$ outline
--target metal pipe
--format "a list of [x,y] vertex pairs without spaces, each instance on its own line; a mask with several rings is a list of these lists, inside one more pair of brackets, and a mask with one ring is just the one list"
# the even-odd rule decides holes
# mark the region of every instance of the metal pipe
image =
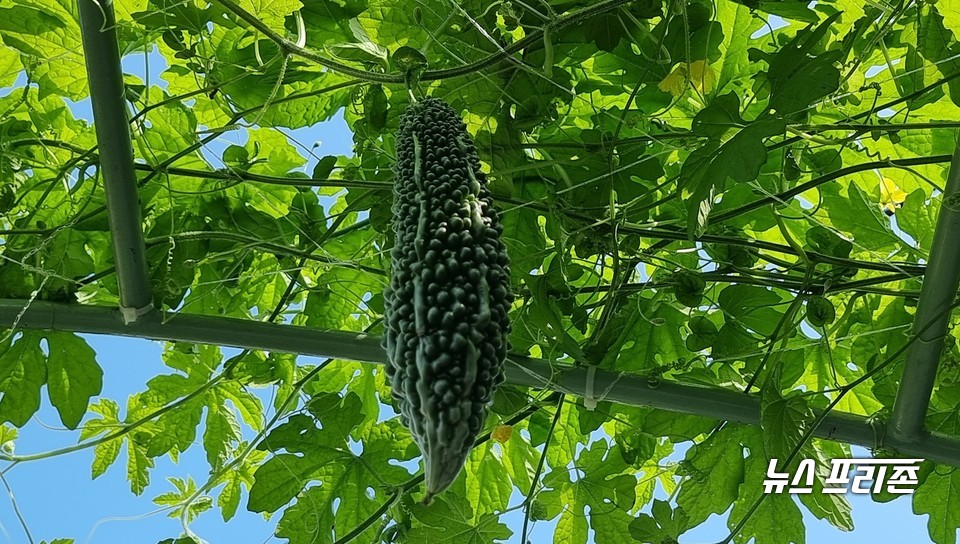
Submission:
[[142,338],[154,340],[199,343],[268,351],[286,352],[374,363],[386,363],[386,356],[378,337],[343,331],[322,331],[309,328],[234,318],[155,312],[125,326],[121,310],[103,306],[93,306],[35,301],[29,304],[23,300],[0,300],[0,329],[8,328],[29,329],[55,330]]
[[119,286],[121,311],[126,323],[131,323],[152,310],[152,298],[146,262],[136,173],[134,169],[134,159],[116,31],[116,22],[112,0],[78,0],[82,40],[97,139],[100,151],[100,171],[103,178]]
[[960,282],[960,179],[960,144],[953,155],[941,203],[928,263],[921,287],[921,292],[914,321],[914,331],[921,332],[918,339],[907,350],[901,379],[889,425],[889,434],[897,440],[907,441],[922,436],[927,409],[934,385],[938,366],[951,316],[947,309],[955,300]]
[[[0,300],[0,328],[42,329],[125,336],[157,340],[193,342],[259,350],[285,352],[381,364],[387,361],[378,337],[348,331],[325,331],[304,327],[221,317],[183,314],[154,314],[131,325],[123,325],[119,310],[113,308],[38,301]],[[593,369],[571,367],[540,359],[511,356],[506,365],[507,384],[554,390],[580,396],[586,395],[588,378],[593,380],[592,389],[601,399],[636,406],[646,406],[756,426],[760,418],[759,399],[733,390],[652,380],[643,377]],[[921,458],[960,467],[960,439],[937,434],[903,440],[883,435],[883,427],[875,427],[866,417],[832,411],[815,431],[815,436],[870,447],[889,447],[904,455]]]

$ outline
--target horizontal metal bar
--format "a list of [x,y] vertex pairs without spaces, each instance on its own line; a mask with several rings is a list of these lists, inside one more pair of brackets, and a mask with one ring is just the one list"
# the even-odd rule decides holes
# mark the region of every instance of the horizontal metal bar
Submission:
[[[191,342],[260,350],[285,352],[381,364],[387,362],[379,337],[346,331],[326,331],[303,327],[223,317],[182,314],[156,314],[130,325],[123,325],[119,310],[113,308],[48,302],[0,299],[0,326],[33,329],[55,330],[134,337],[156,340]],[[666,410],[753,425],[759,424],[760,415],[759,399],[737,391],[664,381],[653,381],[643,377],[595,369],[592,390],[604,400],[635,406],[650,406]],[[814,434],[819,437],[873,448],[882,446],[896,450],[901,454],[960,467],[960,439],[938,434],[927,434],[909,439],[896,439],[883,435],[883,428],[872,425],[866,417],[838,412],[829,413]],[[534,358],[511,356],[506,365],[507,382],[515,385],[547,389],[583,396],[587,390],[588,370]]]
[[339,331],[321,331],[316,329],[225,317],[154,312],[131,324],[124,325],[120,310],[108,307],[33,301],[24,312],[25,300],[0,300],[0,327],[9,327],[21,312],[16,328],[68,331],[142,338],[154,340],[188,342],[270,351],[285,352],[385,364],[386,358],[378,337],[358,333]]

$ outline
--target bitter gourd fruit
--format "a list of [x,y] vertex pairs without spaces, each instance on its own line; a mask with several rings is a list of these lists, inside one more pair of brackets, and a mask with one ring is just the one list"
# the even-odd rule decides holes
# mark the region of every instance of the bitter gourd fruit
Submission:
[[426,501],[448,487],[457,477],[485,421],[487,408],[495,388],[503,381],[503,364],[508,348],[508,311],[513,299],[509,279],[509,260],[501,236],[503,229],[492,201],[473,141],[458,113],[440,99],[426,98],[410,104],[401,117],[397,133],[393,212],[394,245],[391,251],[391,282],[384,292],[385,328],[383,343],[388,359],[387,372],[401,420],[410,430],[424,457]]

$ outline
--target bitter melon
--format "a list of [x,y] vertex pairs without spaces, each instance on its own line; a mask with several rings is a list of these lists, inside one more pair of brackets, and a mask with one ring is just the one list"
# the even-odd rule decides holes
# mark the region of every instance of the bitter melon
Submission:
[[503,230],[473,143],[460,116],[449,105],[433,97],[411,103],[401,117],[397,134],[393,213],[394,246],[391,251],[391,281],[384,294],[385,308],[384,346],[388,359],[387,371],[401,419],[410,430],[424,457],[426,502],[449,486],[459,474],[486,418],[486,410],[496,386],[503,382],[503,364],[508,348],[508,311],[512,302],[508,255],[500,237]]

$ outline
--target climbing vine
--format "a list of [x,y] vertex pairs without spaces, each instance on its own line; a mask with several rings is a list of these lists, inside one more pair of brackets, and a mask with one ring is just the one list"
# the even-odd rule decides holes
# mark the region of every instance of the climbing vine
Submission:
[[[176,341],[163,344],[163,371],[123,399],[103,395],[106,375],[83,327],[48,327],[31,312],[69,313],[79,307],[117,308],[121,299],[103,164],[119,151],[96,140],[79,15],[73,0],[14,0],[0,4],[0,361],[0,476],[64,456],[92,467],[92,478],[124,469],[132,494],[147,496],[181,523],[166,542],[216,541],[196,520],[258,512],[279,542],[311,542],[679,542],[717,513],[726,525],[726,542],[805,542],[804,510],[841,530],[853,530],[852,506],[843,495],[762,495],[768,460],[816,459],[822,473],[833,458],[852,457],[850,445],[817,435],[819,423],[840,412],[878,432],[857,442],[879,456],[894,456],[882,433],[896,405],[905,355],[930,324],[914,323],[940,210],[956,208],[949,181],[960,125],[960,12],[948,2],[679,0],[416,0],[119,0],[96,5],[115,12],[140,211],[154,318],[165,323],[196,315],[227,329],[234,320],[381,337],[393,239],[391,205],[399,117],[414,97],[440,97],[465,119],[504,227],[502,236],[511,260],[511,356],[549,361],[558,379],[540,388],[508,382],[497,390],[484,429],[454,485],[425,506],[420,453],[396,412],[385,371],[365,352],[317,361],[291,353]],[[688,407],[609,397],[626,380],[642,380],[651,389],[674,384],[719,388],[757,401],[756,426],[708,416]],[[911,502],[937,544],[957,542],[960,475],[931,450]],[[960,379],[951,292],[941,293],[949,326],[925,420],[926,430],[959,437]],[[44,426],[36,414],[50,405],[71,442],[47,450],[19,437],[21,430]],[[155,465],[200,450],[209,470],[157,482]],[[17,509],[16,521],[31,542],[73,535],[50,534]],[[582,390],[559,384],[568,369],[587,370]]]

